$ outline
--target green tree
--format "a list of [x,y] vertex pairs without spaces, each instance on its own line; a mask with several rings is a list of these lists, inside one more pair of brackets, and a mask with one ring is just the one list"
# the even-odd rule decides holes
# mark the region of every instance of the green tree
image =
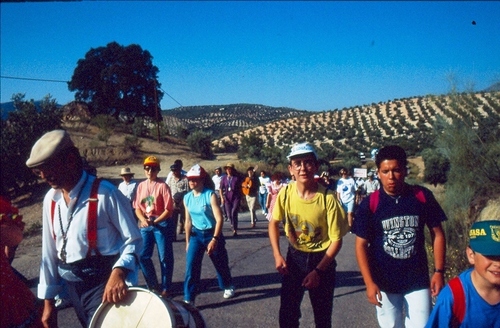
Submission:
[[261,159],[261,153],[264,146],[264,141],[256,132],[252,132],[245,136],[242,137],[240,143],[237,153],[238,154],[238,158],[243,159],[252,159],[257,160]]
[[86,53],[85,58],[78,61],[71,80],[68,85],[69,91],[76,91],[75,100],[87,102],[92,115],[104,114],[114,116],[117,120],[120,116],[132,123],[135,117],[148,116],[155,120],[163,94],[157,75],[159,71],[157,67],[152,64],[152,55],[147,51],[142,49],[139,45],[134,44],[124,47],[115,42],[111,42],[105,47],[92,48]]
[[187,137],[187,143],[190,148],[194,151],[200,154],[201,158],[206,159],[213,159],[214,155],[211,147],[212,141],[211,134],[201,131],[196,131],[192,133]]
[[430,183],[435,186],[438,184],[444,184],[447,180],[447,174],[450,168],[449,160],[435,149],[427,148],[422,153],[422,158],[424,162],[425,168],[424,177],[424,181]]
[[34,142],[45,133],[52,130],[60,128],[62,115],[60,108],[57,107],[55,99],[52,99],[50,95],[44,97],[37,107],[34,100],[26,101],[23,94],[17,94],[12,97],[14,104],[15,111],[10,112],[7,119],[1,121],[1,139],[0,172],[3,192],[10,193],[15,195],[21,191],[23,187],[29,186],[37,181],[36,177],[32,173],[24,164],[28,158]]

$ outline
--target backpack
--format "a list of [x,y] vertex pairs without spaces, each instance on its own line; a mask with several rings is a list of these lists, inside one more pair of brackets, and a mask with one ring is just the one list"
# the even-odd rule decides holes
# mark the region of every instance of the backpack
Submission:
[[465,316],[466,309],[465,294],[463,286],[461,281],[458,276],[453,278],[449,282],[449,286],[451,290],[453,298],[453,302],[452,313],[453,315],[451,325],[453,327],[461,325]]
[[[100,255],[97,246],[97,209],[98,197],[97,199],[98,188],[102,179],[97,177],[92,184],[89,200],[88,212],[87,223],[87,235],[89,246],[87,256],[91,256],[92,251],[94,251],[96,255]],[[52,199],[51,208],[51,222],[52,228],[54,224],[54,215],[56,202]],[[53,228],[53,237],[54,241],[56,238],[55,233]]]
[[[379,203],[380,194],[380,190],[375,190],[369,197],[369,206],[371,214],[375,213]],[[425,204],[426,202],[425,193],[424,195],[423,189],[418,186],[411,186],[412,190],[414,194],[414,195],[420,203]]]

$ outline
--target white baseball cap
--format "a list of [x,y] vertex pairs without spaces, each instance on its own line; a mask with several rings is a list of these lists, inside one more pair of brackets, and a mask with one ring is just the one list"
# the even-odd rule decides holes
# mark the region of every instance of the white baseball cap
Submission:
[[207,174],[203,167],[202,167],[198,164],[196,164],[190,168],[186,175],[189,178],[196,178],[203,177]]
[[318,158],[313,146],[310,144],[306,142],[303,143],[300,143],[296,144],[292,147],[287,159],[290,160],[294,157],[298,157],[299,155],[312,154],[313,154],[317,161]]

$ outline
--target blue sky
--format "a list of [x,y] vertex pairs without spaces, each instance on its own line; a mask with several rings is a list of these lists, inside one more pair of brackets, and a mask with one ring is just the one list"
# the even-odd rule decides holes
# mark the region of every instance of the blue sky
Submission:
[[[196,105],[221,105],[237,103],[250,103],[317,111],[336,109],[405,97],[447,93],[450,89],[449,77],[454,76],[459,90],[481,90],[500,80],[500,2],[460,1],[431,2],[327,1],[314,2],[204,1],[84,1],[80,2],[43,2],[1,3],[1,76],[69,81],[78,61],[92,48],[105,46],[114,40],[122,45],[137,44],[153,55],[153,64],[158,67],[161,86],[174,100],[165,94],[161,103],[162,109]],[[25,93],[27,99],[40,99],[49,93],[62,104],[72,101],[75,93],[69,92],[65,83],[18,80],[1,78],[1,102],[9,101],[14,93]]]

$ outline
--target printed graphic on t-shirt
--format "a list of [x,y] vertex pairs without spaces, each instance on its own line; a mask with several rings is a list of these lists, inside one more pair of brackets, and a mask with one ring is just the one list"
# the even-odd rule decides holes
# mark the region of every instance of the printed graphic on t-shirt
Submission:
[[415,244],[417,232],[419,225],[419,217],[416,215],[410,215],[406,216],[400,216],[387,219],[382,221],[382,225],[384,232],[384,251],[390,256],[396,259],[407,259],[416,254]]
[[314,227],[314,225],[307,221],[303,221],[296,223],[298,218],[292,217],[291,222],[290,222],[293,226],[293,231],[290,231],[289,236],[291,239],[299,245],[304,245],[310,249],[314,249],[321,248],[323,238],[322,237],[322,231],[321,227]]
[[153,205],[155,200],[155,197],[151,195],[141,200],[142,205],[143,204],[146,204],[146,212],[147,214],[151,213],[153,209]]

